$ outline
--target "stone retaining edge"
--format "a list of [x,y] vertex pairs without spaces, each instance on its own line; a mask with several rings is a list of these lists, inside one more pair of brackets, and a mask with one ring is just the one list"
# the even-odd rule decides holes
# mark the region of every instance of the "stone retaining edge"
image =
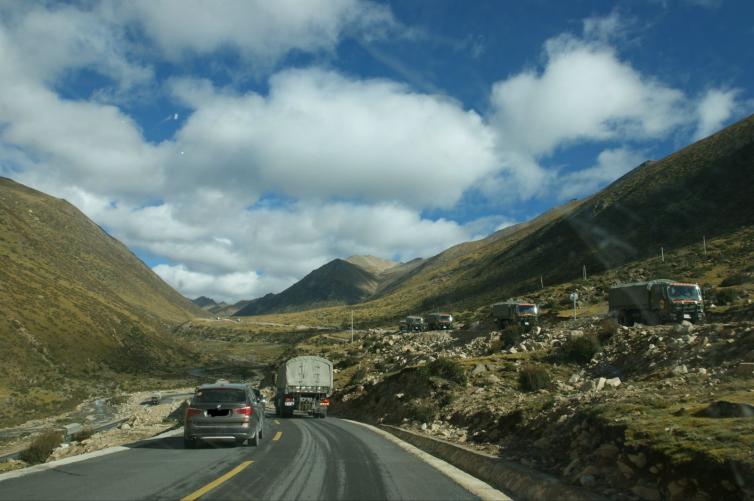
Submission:
[[496,487],[512,494],[516,499],[527,500],[560,499],[565,500],[592,501],[605,500],[606,498],[579,487],[566,484],[554,477],[519,464],[455,444],[390,425],[380,424],[380,428],[393,434],[419,448]]

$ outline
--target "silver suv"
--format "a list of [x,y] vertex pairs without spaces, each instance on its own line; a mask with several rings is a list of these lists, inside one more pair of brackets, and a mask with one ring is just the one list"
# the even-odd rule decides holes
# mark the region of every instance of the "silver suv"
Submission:
[[184,423],[184,443],[187,449],[195,447],[199,439],[233,439],[240,445],[246,441],[249,445],[257,446],[263,434],[264,414],[264,405],[258,399],[252,388],[244,384],[233,384],[225,382],[212,383],[197,387],[186,411]]

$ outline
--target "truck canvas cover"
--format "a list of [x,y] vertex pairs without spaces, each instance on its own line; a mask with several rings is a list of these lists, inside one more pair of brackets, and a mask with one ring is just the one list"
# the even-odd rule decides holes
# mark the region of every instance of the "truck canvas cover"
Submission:
[[333,378],[332,363],[328,360],[321,357],[311,356],[300,356],[288,360],[285,364],[281,365],[278,371],[277,388],[286,392],[295,392],[330,393],[333,386]]

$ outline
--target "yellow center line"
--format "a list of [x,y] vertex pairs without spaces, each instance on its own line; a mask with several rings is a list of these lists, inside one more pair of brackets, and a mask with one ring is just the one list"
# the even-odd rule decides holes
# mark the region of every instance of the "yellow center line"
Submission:
[[274,420],[274,424],[279,425],[280,423],[280,421],[278,420]]
[[278,441],[282,437],[282,433],[281,431],[277,431],[272,440],[274,441]]
[[239,473],[253,463],[253,461],[245,461],[236,467],[215,480],[189,495],[181,499],[181,501],[193,501],[197,499],[212,490]]

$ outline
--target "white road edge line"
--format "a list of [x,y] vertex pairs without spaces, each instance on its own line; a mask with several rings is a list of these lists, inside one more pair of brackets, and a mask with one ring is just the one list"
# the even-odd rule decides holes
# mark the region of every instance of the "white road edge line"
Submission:
[[416,447],[381,429],[371,425],[347,419],[341,419],[344,421],[365,427],[394,443],[408,452],[418,457],[448,477],[473,494],[484,500],[507,501],[513,501],[510,497],[486,483],[456,467]]
[[[132,448],[124,446],[115,446],[104,449],[66,458],[21,469],[1,474],[0,475],[0,482],[11,479],[21,477],[35,473],[52,469],[57,467],[79,462],[124,451]],[[182,428],[177,430],[170,430],[156,436],[141,440],[135,443],[143,442],[181,435],[183,432]]]

